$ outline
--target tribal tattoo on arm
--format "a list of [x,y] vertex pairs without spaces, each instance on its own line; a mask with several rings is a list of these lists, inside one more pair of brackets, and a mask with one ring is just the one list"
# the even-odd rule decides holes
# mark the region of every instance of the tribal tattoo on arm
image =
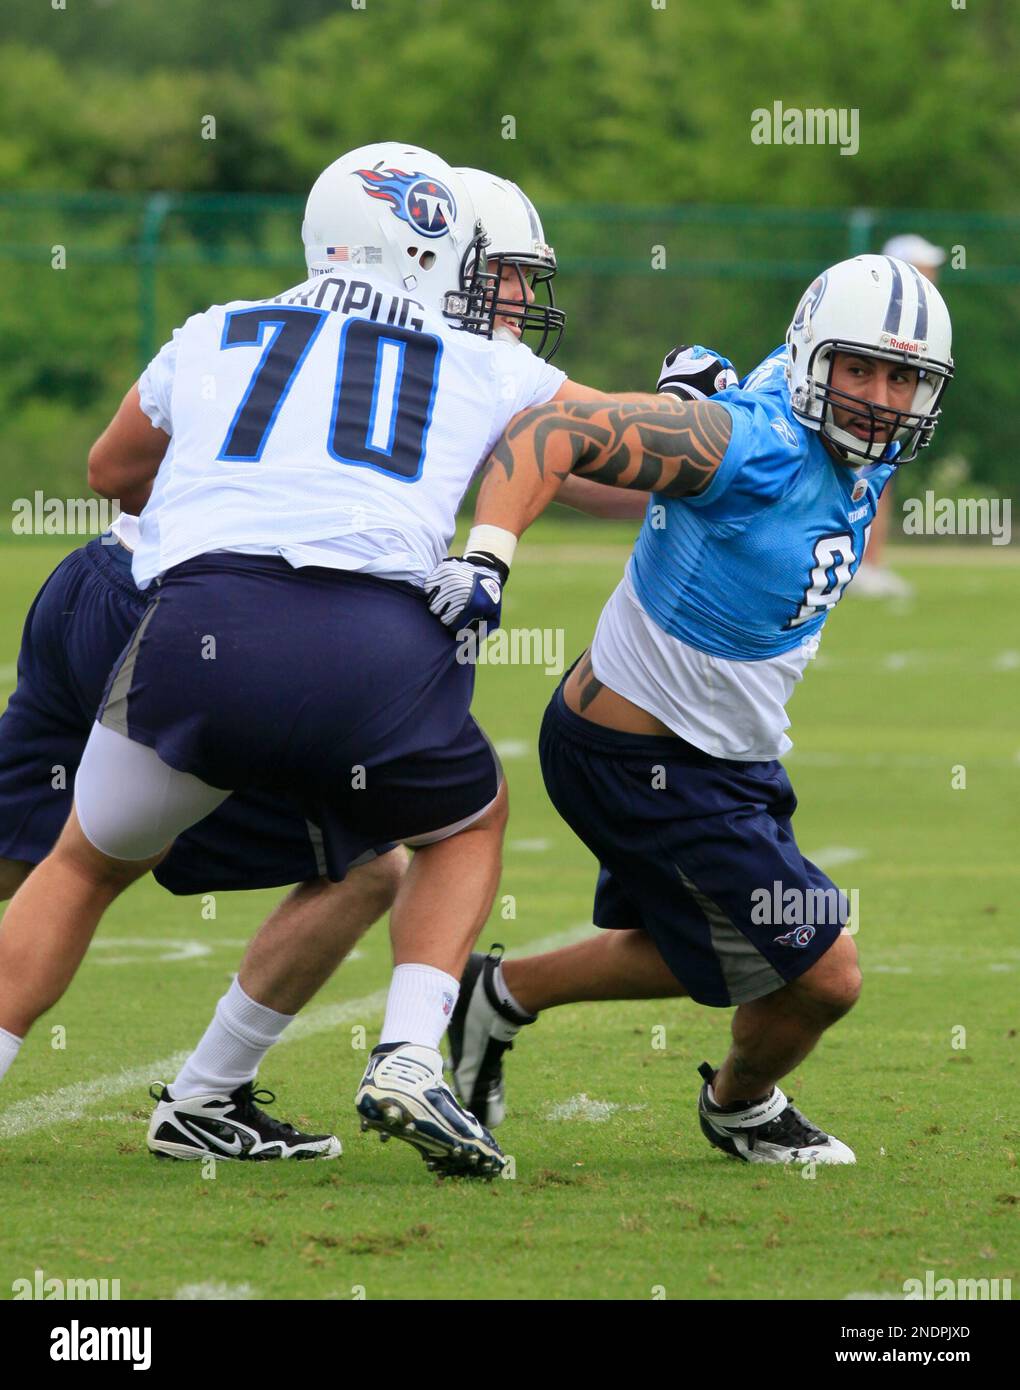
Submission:
[[722,406],[710,401],[685,402],[668,395],[635,394],[598,401],[557,401],[522,412],[503,433],[486,466],[475,520],[522,530],[542,511],[571,472],[611,486],[650,491],[672,499],[704,492],[722,461],[731,436],[731,416]]

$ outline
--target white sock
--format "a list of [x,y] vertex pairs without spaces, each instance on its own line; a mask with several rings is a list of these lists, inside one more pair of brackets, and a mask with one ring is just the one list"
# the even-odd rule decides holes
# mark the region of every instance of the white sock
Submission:
[[533,1016],[519,1004],[507,985],[503,974],[502,963],[500,963],[493,972],[492,981],[499,1002],[507,1007],[525,1021],[530,1020]]
[[277,1041],[294,1016],[278,1012],[251,999],[235,978],[217,1006],[214,1017],[199,1043],[170,1087],[172,1098],[177,1099],[198,1095],[230,1093],[246,1082],[253,1080],[266,1051]]
[[0,1027],[0,1080],[4,1076],[13,1063],[22,1044],[23,1040]]
[[425,964],[403,964],[394,968],[380,1043],[405,1042],[436,1049],[446,1031],[459,994],[459,982],[447,973]]

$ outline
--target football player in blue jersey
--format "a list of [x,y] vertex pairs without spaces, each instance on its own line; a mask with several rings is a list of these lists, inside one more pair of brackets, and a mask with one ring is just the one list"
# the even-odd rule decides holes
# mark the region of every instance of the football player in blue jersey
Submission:
[[624,579],[603,610],[591,645],[567,675],[546,711],[539,748],[546,788],[558,811],[600,861],[593,921],[616,931],[553,954],[506,964],[474,955],[451,1043],[457,1084],[464,1101],[491,1125],[503,1115],[501,1056],[517,1030],[543,1007],[576,1000],[684,995],[712,1007],[735,1007],[730,1051],[719,1070],[703,1063],[698,1117],[710,1143],[744,1161],[852,1163],[853,1150],[800,1115],[777,1086],[858,998],[860,975],[844,897],[796,845],[791,822],[797,799],[779,759],[790,746],[785,706],[817,647],[821,628],[861,563],[879,496],[897,466],[910,461],[932,436],[952,367],[950,318],[938,290],[904,261],[865,254],[832,267],[813,282],[800,300],[784,344],[738,387],[692,404],[638,394],[600,403],[557,402],[525,412],[497,443],[480,491],[475,521],[507,568],[518,538],[571,473],[654,494]]

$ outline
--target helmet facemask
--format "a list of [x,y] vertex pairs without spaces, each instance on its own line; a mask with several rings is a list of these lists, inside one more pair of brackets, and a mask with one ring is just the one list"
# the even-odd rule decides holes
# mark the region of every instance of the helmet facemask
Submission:
[[[852,466],[881,462],[899,465],[913,460],[930,441],[941,415],[941,396],[953,374],[950,319],[945,305],[936,288],[912,267],[887,256],[863,254],[823,270],[803,294],[786,335],[787,354],[786,375],[792,412],[803,425],[820,433],[836,457]],[[854,390],[835,386],[837,354],[895,366],[917,374],[908,409],[901,408],[903,392],[897,391],[901,405],[879,405]],[[836,423],[836,411],[846,414],[859,434]]]
[[[813,416],[820,419],[820,432],[844,457],[857,458],[863,463],[883,461],[899,465],[912,461],[930,441],[941,414],[939,402],[953,371],[952,365],[927,360],[923,366],[902,352],[878,352],[865,344],[836,340],[827,340],[814,347],[806,375],[813,388]],[[833,387],[832,380],[836,352],[874,360],[897,363],[919,373],[910,410],[877,405],[867,399]],[[849,410],[870,428],[867,437],[860,437],[835,424],[834,409]],[[900,445],[894,457],[884,458],[893,443]],[[890,432],[883,437],[884,427]]]
[[476,220],[472,238],[462,257],[459,272],[459,291],[449,291],[444,297],[442,305],[442,314],[460,329],[491,338],[493,326],[487,302],[487,288],[479,279],[477,267],[485,264],[485,249],[488,244],[488,238],[480,220]]
[[[518,252],[488,253],[488,238],[476,238],[464,259],[461,280],[472,305],[474,315],[481,319],[482,326],[473,329],[492,339],[499,330],[498,319],[510,319],[520,328],[519,337],[540,357],[549,362],[560,345],[565,325],[565,311],[556,307],[552,282],[556,272],[555,258],[551,248],[545,248],[546,254]],[[504,298],[504,277],[508,269],[517,277],[520,299]],[[529,282],[534,301],[528,301]]]

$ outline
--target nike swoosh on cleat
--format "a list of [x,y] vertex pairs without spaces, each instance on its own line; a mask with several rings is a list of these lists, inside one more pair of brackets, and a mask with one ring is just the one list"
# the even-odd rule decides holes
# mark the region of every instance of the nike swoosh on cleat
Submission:
[[175,1116],[176,1123],[181,1127],[208,1145],[214,1145],[227,1156],[236,1156],[243,1153],[251,1144],[246,1145],[239,1134],[234,1134],[229,1144],[220,1137],[204,1129],[200,1122],[189,1117]]

